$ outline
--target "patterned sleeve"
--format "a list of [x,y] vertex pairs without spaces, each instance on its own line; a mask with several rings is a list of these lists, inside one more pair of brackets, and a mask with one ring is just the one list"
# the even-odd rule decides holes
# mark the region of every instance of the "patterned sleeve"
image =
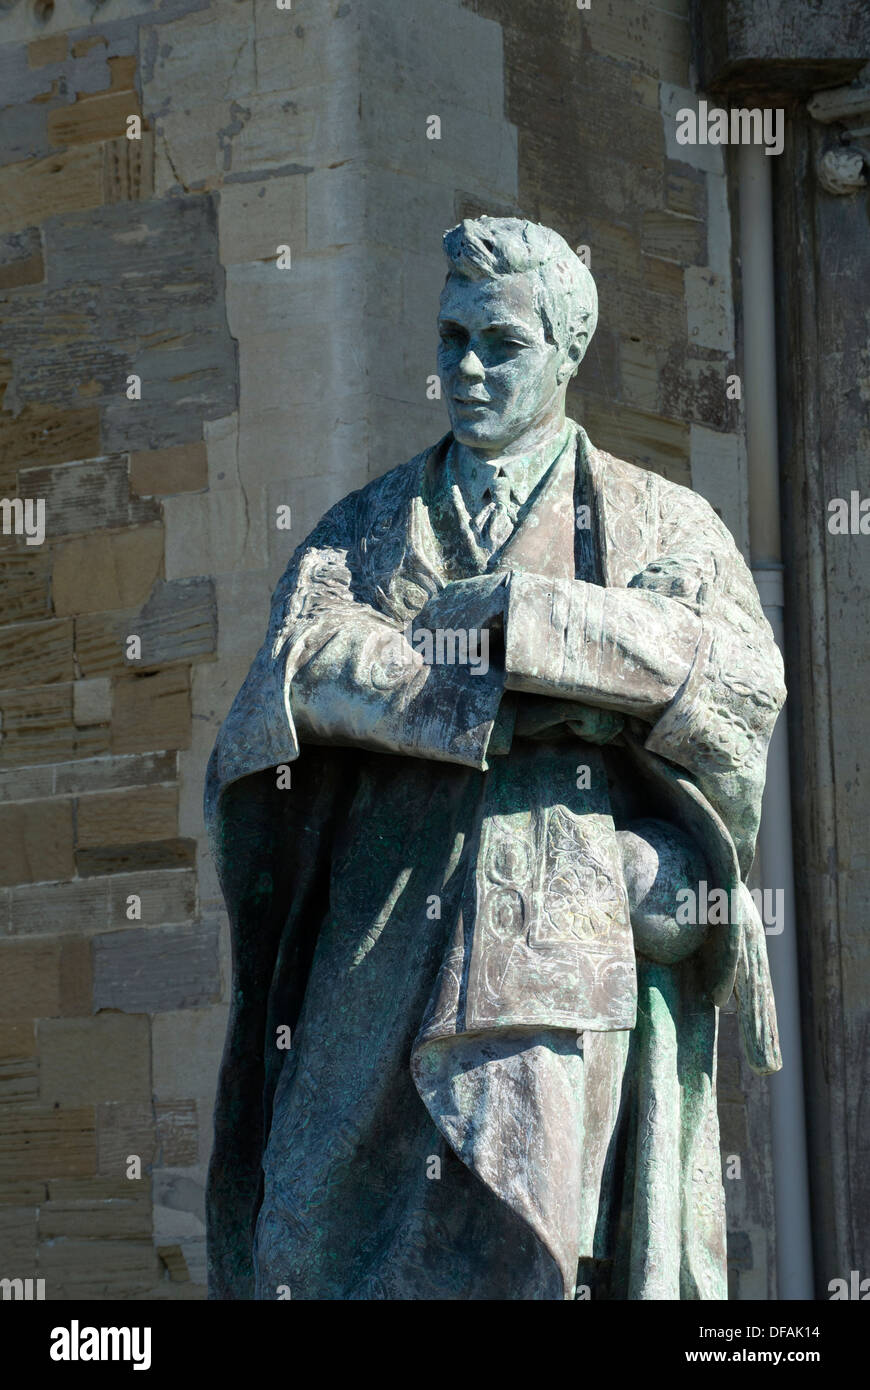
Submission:
[[[406,640],[402,622],[388,596],[373,585],[360,537],[364,515],[359,494],[352,494],[330,510],[295,553],[274,594],[268,634],[220,732],[210,768],[207,804],[214,801],[221,787],[254,771],[294,760],[306,741],[363,747],[377,751],[437,759],[482,769],[499,710],[504,676],[495,668],[472,680],[461,665],[427,665]],[[403,554],[403,517],[395,517],[383,537],[397,553],[396,570]]]
[[650,732],[645,746],[688,771],[727,825],[736,846],[742,872],[749,871],[759,822],[769,740],[786,695],[782,661],[749,571],[728,530],[702,498],[687,492],[665,517],[662,533],[662,555],[631,581],[631,587],[658,593],[684,604],[701,622],[701,636],[693,665],[685,684]]

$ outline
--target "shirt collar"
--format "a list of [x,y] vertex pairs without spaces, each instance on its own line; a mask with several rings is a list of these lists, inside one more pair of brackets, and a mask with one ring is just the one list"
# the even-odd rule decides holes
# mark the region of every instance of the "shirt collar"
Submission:
[[538,449],[527,454],[510,456],[493,464],[464,455],[461,460],[455,441],[451,442],[447,457],[449,476],[458,483],[470,515],[475,517],[484,506],[483,495],[493,477],[503,472],[510,480],[512,495],[518,505],[522,506],[543,476],[561,454],[571,434],[571,422],[566,419],[564,427],[556,439],[550,439]]

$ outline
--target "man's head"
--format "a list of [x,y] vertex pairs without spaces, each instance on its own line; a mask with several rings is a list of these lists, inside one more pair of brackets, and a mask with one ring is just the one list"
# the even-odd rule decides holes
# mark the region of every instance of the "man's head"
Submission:
[[483,217],[465,221],[444,234],[443,245],[450,267],[440,303],[438,365],[454,435],[461,444],[492,454],[509,451],[528,436],[531,441],[562,421],[567,383],[580,364],[597,323],[597,294],[591,274],[559,234],[543,226],[519,219]]

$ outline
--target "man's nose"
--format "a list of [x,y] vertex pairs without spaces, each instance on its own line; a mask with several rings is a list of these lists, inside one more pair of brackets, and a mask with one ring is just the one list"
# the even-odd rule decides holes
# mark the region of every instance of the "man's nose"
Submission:
[[465,355],[459,364],[459,373],[465,377],[482,381],[485,379],[485,372],[483,366],[478,357],[471,349]]

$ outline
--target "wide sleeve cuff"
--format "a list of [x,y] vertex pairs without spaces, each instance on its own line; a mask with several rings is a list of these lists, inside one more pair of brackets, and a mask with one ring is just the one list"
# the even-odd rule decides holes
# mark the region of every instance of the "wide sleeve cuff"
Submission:
[[683,605],[644,591],[605,588],[579,580],[549,579],[521,572],[511,577],[506,618],[506,686],[510,690],[574,700],[651,720],[659,718],[685,682],[694,662],[701,630],[700,620]]

